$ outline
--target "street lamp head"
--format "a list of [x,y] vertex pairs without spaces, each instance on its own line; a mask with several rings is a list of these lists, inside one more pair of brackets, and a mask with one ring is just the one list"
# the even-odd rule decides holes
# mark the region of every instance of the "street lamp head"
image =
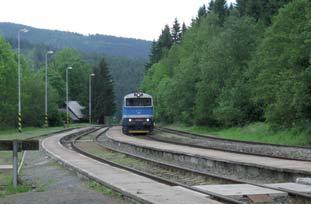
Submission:
[[71,70],[73,68],[71,67],[67,67],[68,70]]
[[19,30],[21,31],[19,32],[24,32],[24,33],[28,32],[28,29],[24,28]]
[[51,54],[55,53],[51,50],[47,51],[47,54]]
[[94,77],[96,75],[93,73],[89,75],[92,77]]

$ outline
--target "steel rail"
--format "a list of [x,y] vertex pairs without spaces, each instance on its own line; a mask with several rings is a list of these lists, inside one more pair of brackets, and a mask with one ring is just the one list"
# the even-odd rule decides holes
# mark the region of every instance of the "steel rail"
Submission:
[[[165,128],[155,128],[159,131],[166,132],[171,134],[175,134],[177,136],[192,137],[197,137],[201,139],[206,140],[208,141],[209,139],[217,141],[229,142],[238,143],[249,145],[258,145],[267,146],[278,147],[293,148],[297,148],[310,150],[311,149],[307,147],[293,146],[281,145],[264,143],[248,141],[243,141],[230,139],[220,138],[213,136],[206,136],[193,133],[186,132],[178,130],[171,129]],[[270,155],[251,152],[226,149],[227,148],[216,147],[212,147],[204,145],[196,144],[191,144],[183,142],[178,141],[174,141],[168,140],[164,138],[160,138],[153,135],[150,135],[147,137],[157,141],[173,144],[192,147],[196,148],[217,150],[227,152],[243,154],[268,157],[280,159],[298,161],[306,161],[310,163],[311,159],[307,159],[291,158],[283,156]]]
[[[99,143],[98,138],[102,135],[98,135],[96,138],[96,143],[108,149],[110,149],[113,151],[122,152],[120,153],[126,154],[130,156],[149,161],[159,163],[164,165],[174,167],[172,168],[177,168],[194,172],[195,173],[222,179],[225,180],[231,181],[236,183],[247,184],[256,186],[264,188],[272,189],[273,190],[282,191],[289,194],[288,195],[301,197],[308,200],[309,201],[311,201],[311,195],[307,193],[299,192],[287,189],[274,187],[263,185],[265,184],[260,184],[252,182],[241,180],[234,179],[228,178],[221,176],[203,172],[201,172],[186,168],[164,163],[158,161],[143,157],[139,156],[129,153],[111,148],[104,145],[100,142]],[[126,143],[126,144],[131,145],[131,144]]]
[[[168,180],[151,174],[116,163],[102,158],[89,153],[76,146],[76,142],[83,137],[88,135],[93,132],[98,130],[101,128],[97,128],[90,131],[81,132],[70,135],[65,137],[66,138],[70,137],[72,141],[68,142],[63,138],[61,143],[64,145],[66,144],[70,144],[73,150],[79,153],[99,161],[113,166],[127,170],[132,172],[152,179],[169,185],[175,186],[179,186],[204,194],[208,195],[218,200],[233,203],[237,203],[241,204],[245,202],[243,202],[236,200],[226,196],[220,195],[216,193],[203,190],[177,182]],[[102,144],[98,139],[101,135],[106,133],[110,127],[106,127],[108,128],[102,132],[95,137],[94,142],[99,145],[103,147],[112,151],[118,152],[129,155],[129,156],[148,161],[153,162],[173,168],[182,169],[180,170],[188,171],[202,175],[213,177],[220,179],[227,180],[232,182],[239,183],[248,184],[256,186],[284,192],[291,196],[298,197],[311,201],[311,196],[310,194],[293,191],[288,189],[272,187],[261,184],[240,180],[237,180],[224,177],[207,173],[197,171],[183,167],[180,167],[173,165],[166,164],[161,162],[135,155],[108,147]]]
[[[80,135],[72,141],[71,142],[71,146],[73,150],[79,153],[84,155],[101,162],[106,163],[112,166],[130,171],[137,174],[141,175],[160,182],[163,183],[173,186],[180,186],[196,192],[197,192],[213,197],[214,199],[223,201],[235,204],[244,204],[244,202],[239,201],[226,196],[221,195],[213,192],[205,191],[177,182],[168,180],[148,173],[129,167],[107,160],[89,153],[80,148],[76,146],[76,142],[82,137],[84,136]],[[105,133],[109,128],[108,127],[105,131],[100,134],[96,136],[95,141],[101,135]],[[117,151],[112,149],[111,149],[113,151]],[[104,147],[108,149],[110,148]]]

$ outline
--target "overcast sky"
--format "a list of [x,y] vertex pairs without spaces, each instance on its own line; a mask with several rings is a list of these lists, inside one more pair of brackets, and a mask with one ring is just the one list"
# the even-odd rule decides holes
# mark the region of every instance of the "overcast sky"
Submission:
[[[95,34],[95,33],[150,40],[157,39],[165,23],[171,26],[176,16],[180,22],[184,22],[189,26],[191,19],[196,16],[198,8],[204,4],[208,4],[209,0],[49,0],[5,0],[1,2],[0,22],[11,22],[18,23],[40,28],[55,29],[59,30],[76,32],[84,34]],[[227,2],[235,2],[235,0],[230,0]]]

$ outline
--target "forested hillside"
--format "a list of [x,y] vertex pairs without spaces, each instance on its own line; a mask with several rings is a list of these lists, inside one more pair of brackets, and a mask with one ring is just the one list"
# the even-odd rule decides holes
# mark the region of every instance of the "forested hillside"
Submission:
[[[81,58],[87,63],[89,67],[97,67],[103,57],[105,57],[114,82],[115,102],[117,106],[116,111],[116,116],[120,117],[120,108],[122,101],[122,97],[126,94],[136,91],[143,78],[144,66],[147,61],[146,57],[149,52],[150,42],[141,40],[123,38],[119,38],[111,36],[99,35],[95,38],[92,36],[84,36],[79,34],[67,32],[38,29],[31,27],[8,23],[0,23],[0,33],[3,33],[7,40],[15,51],[17,48],[17,40],[16,33],[18,29],[25,27],[29,29],[29,33],[23,33],[21,40],[21,53],[24,57],[25,62],[29,65],[30,68],[37,70],[43,69],[45,65],[45,53],[49,50],[56,52],[60,51],[64,48],[76,48]],[[86,99],[82,101],[82,105],[87,105]],[[51,57],[52,61],[56,55],[52,55]],[[77,98],[73,100],[81,100]],[[84,86],[88,84],[83,84]]]
[[[21,35],[22,89],[22,122],[23,126],[42,126],[44,122],[44,85],[45,57],[48,50],[54,50],[53,54],[48,56],[48,73],[49,83],[48,94],[49,125],[60,125],[64,119],[62,115],[58,112],[58,108],[62,107],[65,99],[65,72],[67,67],[71,66],[73,69],[69,71],[69,96],[70,100],[76,100],[86,107],[86,116],[88,113],[88,86],[89,74],[95,72],[98,76],[94,76],[93,93],[98,95],[93,97],[93,106],[98,109],[93,114],[95,121],[104,122],[105,116],[120,116],[120,108],[123,96],[137,89],[143,78],[144,66],[147,61],[145,57],[149,52],[149,46],[150,42],[132,39],[119,38],[106,36],[97,36],[96,41],[93,41],[94,36],[84,36],[74,33],[37,29],[26,26],[30,31]],[[6,33],[6,39],[0,36],[0,85],[1,89],[0,96],[0,128],[4,128],[16,126],[17,122],[17,38],[17,31],[21,28],[21,25],[9,24],[0,24],[0,33]],[[104,47],[106,43],[110,46]],[[56,40],[58,43],[51,43]]]
[[[93,95],[93,104],[96,108],[93,119],[103,123],[106,116],[112,116],[115,112],[115,99],[113,86],[113,82],[108,65],[102,66],[102,63],[98,63],[91,66],[82,56],[78,51],[70,48],[65,48],[54,53],[52,59],[49,55],[48,72],[48,118],[50,126],[61,125],[64,120],[64,116],[58,109],[64,107],[65,96],[66,70],[69,66],[73,68],[68,71],[69,81],[68,79],[69,89],[69,100],[78,100],[88,111],[88,87],[90,73],[95,73],[92,89],[96,95]],[[22,126],[43,126],[44,122],[44,110],[45,78],[44,80],[45,69],[34,69],[27,61],[23,54],[21,57],[21,82]],[[17,55],[8,43],[0,36],[0,86],[1,90],[0,95],[0,129],[12,127],[16,126],[17,121]],[[101,57],[101,62],[105,61],[104,57]]]
[[[113,81],[116,105],[116,115],[118,119],[121,115],[121,107],[123,100],[124,95],[132,92],[137,90],[139,86],[143,79],[144,71],[144,65],[146,64],[146,60],[140,59],[134,59],[125,57],[121,57],[105,56],[106,62],[111,74]],[[83,59],[87,62],[93,67],[96,67],[101,61],[103,56],[99,54],[95,53],[83,53]]]
[[17,31],[22,28],[26,28],[30,31],[21,37],[25,40],[33,44],[43,44],[47,46],[52,47],[56,49],[71,48],[77,49],[78,51],[85,52],[94,52],[106,55],[113,56],[121,56],[135,58],[148,58],[149,48],[151,43],[148,41],[136,39],[118,37],[103,35],[98,34],[85,36],[77,33],[61,31],[54,30],[40,29],[24,25],[9,23],[0,23],[0,35],[5,37],[6,39],[10,39],[16,43]]
[[155,100],[156,119],[169,123],[181,123],[222,127],[240,126],[263,120],[275,128],[310,127],[311,110],[311,0],[285,0],[277,1],[273,0],[259,1],[237,0],[236,5],[227,5],[225,0],[214,0],[207,6],[203,6],[199,9],[197,17],[187,29],[176,21],[172,27],[165,26],[159,39],[152,44],[150,59],[147,65],[144,80],[141,86],[145,92],[152,94]]

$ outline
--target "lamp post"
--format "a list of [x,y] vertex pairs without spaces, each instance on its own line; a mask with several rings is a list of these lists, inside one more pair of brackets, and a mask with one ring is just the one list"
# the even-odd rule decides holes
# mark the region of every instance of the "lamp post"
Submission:
[[92,104],[91,99],[92,101],[91,88],[91,84],[92,86],[91,79],[91,78],[95,76],[95,74],[93,73],[89,75],[89,122],[91,125],[92,121],[92,110],[91,108]]
[[47,51],[45,55],[45,126],[47,129],[48,125],[48,74],[47,76],[48,70],[48,56],[49,54],[53,54],[53,51],[49,50],[51,51]]
[[69,127],[69,121],[68,106],[68,70],[70,70],[73,68],[71,67],[67,67],[66,70],[66,119],[67,127]]
[[21,112],[21,74],[20,57],[20,33],[23,32],[25,33],[29,31],[28,30],[24,28],[18,31],[18,131],[21,132],[22,132],[22,121],[21,117],[22,119]]

